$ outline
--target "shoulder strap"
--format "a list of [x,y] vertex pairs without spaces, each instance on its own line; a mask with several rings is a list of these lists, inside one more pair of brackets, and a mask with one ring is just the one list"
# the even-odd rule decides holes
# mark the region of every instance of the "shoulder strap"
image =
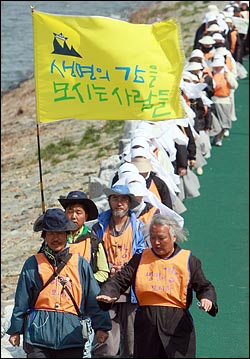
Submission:
[[74,298],[66,284],[67,283],[63,278],[59,276],[58,279],[61,284],[66,291],[69,296],[70,297],[77,312],[78,316],[82,318],[83,316],[83,315],[80,311],[79,307],[78,307]]
[[98,248],[100,243],[103,243],[102,239],[101,239],[98,237],[91,231],[89,234],[91,239],[91,266],[94,274],[95,273],[98,271],[97,258]]
[[68,253],[64,260],[61,261],[57,268],[53,273],[51,276],[43,286],[40,291],[44,289],[53,279],[57,277],[60,272],[64,267],[70,258],[71,258],[72,254],[73,253]]

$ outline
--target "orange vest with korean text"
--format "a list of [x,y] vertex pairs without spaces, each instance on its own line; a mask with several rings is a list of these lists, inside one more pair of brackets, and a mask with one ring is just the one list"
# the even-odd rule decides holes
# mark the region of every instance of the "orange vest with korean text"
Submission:
[[110,230],[108,225],[107,227],[103,237],[104,245],[108,257],[108,261],[114,265],[121,266],[122,266],[130,260],[132,256],[132,241],[133,237],[132,228],[131,224],[129,224],[123,233],[119,236],[115,237],[110,234]]
[[165,260],[158,257],[153,253],[151,249],[144,249],[136,274],[135,287],[135,292],[140,306],[165,306],[182,308],[186,308],[187,304],[187,290],[190,279],[189,260],[191,251],[182,249],[171,258]]
[[[47,310],[71,313],[77,315],[75,308],[71,299],[63,288],[57,277],[52,281],[40,292],[34,307],[38,310]],[[73,296],[79,308],[81,303],[82,295],[82,288],[78,272],[78,254],[73,254],[72,256],[64,267],[60,272],[59,276],[67,281],[67,285]],[[45,284],[54,271],[52,266],[42,252],[35,255],[38,265],[38,271],[41,277],[44,285]]]
[[222,73],[213,73],[213,78],[215,82],[216,85],[214,89],[214,96],[221,97],[228,97],[230,94],[230,86],[226,78],[226,76],[224,72]]
[[91,242],[90,238],[88,238],[84,240],[79,242],[70,243],[70,250],[69,248],[70,253],[76,253],[84,257],[90,264],[91,256]]

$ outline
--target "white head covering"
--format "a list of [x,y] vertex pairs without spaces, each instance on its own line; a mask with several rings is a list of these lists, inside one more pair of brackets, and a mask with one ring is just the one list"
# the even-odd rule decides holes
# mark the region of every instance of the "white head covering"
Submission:
[[160,126],[156,122],[144,121],[143,120],[138,123],[137,127],[134,132],[135,135],[140,135],[140,134],[150,139],[152,138],[156,138],[160,136],[161,136]]
[[197,62],[190,62],[186,65],[188,66],[185,66],[185,70],[187,71],[202,70],[203,68],[202,64]]
[[207,6],[208,13],[218,14],[219,12],[219,10],[217,6],[212,4]]
[[219,58],[215,58],[212,63],[211,66],[214,67],[224,67],[225,65],[225,63],[223,59]]
[[226,47],[219,47],[219,49],[218,47],[214,53],[214,58],[219,55],[223,56],[222,57],[226,55],[227,55],[229,50],[226,49]]
[[215,40],[211,37],[213,36],[205,35],[207,36],[203,36],[200,40],[198,40],[199,43],[207,45],[211,45],[215,44]]
[[221,29],[219,25],[217,24],[214,24],[210,25],[207,29],[208,32],[221,32]]
[[226,23],[233,23],[232,17],[229,17],[228,15],[224,17],[226,18],[224,19]]
[[212,35],[212,36],[215,41],[218,40],[216,41],[221,41],[225,42],[225,38],[219,33],[216,33]]
[[149,150],[150,146],[148,141],[146,137],[142,136],[136,136],[131,139],[131,148],[132,150],[134,146],[139,146],[145,149]]
[[127,185],[131,193],[135,195],[136,196],[141,196],[143,197],[147,195],[147,191],[146,186],[144,187],[141,183],[137,182],[132,182]]
[[128,162],[126,163],[125,163],[121,165],[120,166],[117,171],[118,172],[118,176],[119,178],[125,173],[135,173],[139,174],[138,168],[133,164]]
[[205,21],[206,23],[211,22],[217,20],[217,18],[216,14],[209,12],[207,13],[206,13],[205,17]]
[[190,58],[194,57],[198,57],[204,59],[204,55],[203,51],[202,51],[199,49],[194,49],[191,53]]
[[[185,80],[189,80],[191,83],[193,80],[193,76],[195,76],[195,75],[188,71],[184,71],[182,75],[182,79]],[[182,84],[182,89],[184,85],[185,84]]]
[[133,173],[129,174],[128,174],[126,178],[126,184],[129,188],[131,193],[135,195],[136,196],[146,196],[147,194],[146,180],[145,179],[142,175]]
[[141,148],[137,148],[131,149],[131,156],[132,160],[136,157],[144,157],[148,159],[152,158],[150,153],[147,149],[143,148],[139,147]]

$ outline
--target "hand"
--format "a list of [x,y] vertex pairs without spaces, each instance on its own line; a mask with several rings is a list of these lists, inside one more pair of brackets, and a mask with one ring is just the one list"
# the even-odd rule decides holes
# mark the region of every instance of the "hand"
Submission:
[[105,295],[99,295],[97,296],[96,297],[97,301],[101,301],[103,302],[110,303],[114,302],[118,299],[117,297],[113,297],[113,298],[109,296]]
[[187,171],[187,169],[185,168],[178,168],[178,175],[182,177],[182,176],[186,175]]
[[121,270],[122,266],[117,266],[115,265],[111,268],[110,273],[110,277],[112,278],[115,274],[117,272]]
[[20,334],[12,334],[11,336],[10,334],[9,341],[12,345],[12,346],[16,347],[14,346],[19,346],[20,344]]
[[107,339],[109,335],[110,334],[106,331],[102,330],[97,330],[96,333],[96,335],[98,343],[104,343]]
[[189,167],[194,167],[196,161],[194,160],[189,160]]
[[212,301],[208,299],[204,298],[200,300],[200,309],[205,310],[203,311],[209,312],[211,310],[212,306]]

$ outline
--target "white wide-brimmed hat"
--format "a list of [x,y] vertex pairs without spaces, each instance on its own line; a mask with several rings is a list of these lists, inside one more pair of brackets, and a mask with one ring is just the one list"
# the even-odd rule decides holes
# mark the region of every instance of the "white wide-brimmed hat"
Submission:
[[211,37],[213,36],[205,35],[207,36],[203,36],[200,40],[197,41],[200,43],[204,45],[211,45],[215,44],[215,40]]
[[196,57],[204,59],[204,55],[203,51],[202,51],[199,49],[194,49],[191,53],[190,58]]
[[212,36],[215,41],[221,41],[225,42],[225,39],[220,33],[216,33],[212,35]]
[[207,29],[208,32],[221,32],[221,29],[219,25],[217,24],[214,24],[210,25]]
[[223,59],[219,58],[215,58],[212,62],[211,66],[214,67],[224,67],[225,65],[225,63]]
[[202,70],[203,69],[203,65],[201,63],[197,62],[190,62],[186,65],[188,66],[185,66],[185,70],[188,71]]

